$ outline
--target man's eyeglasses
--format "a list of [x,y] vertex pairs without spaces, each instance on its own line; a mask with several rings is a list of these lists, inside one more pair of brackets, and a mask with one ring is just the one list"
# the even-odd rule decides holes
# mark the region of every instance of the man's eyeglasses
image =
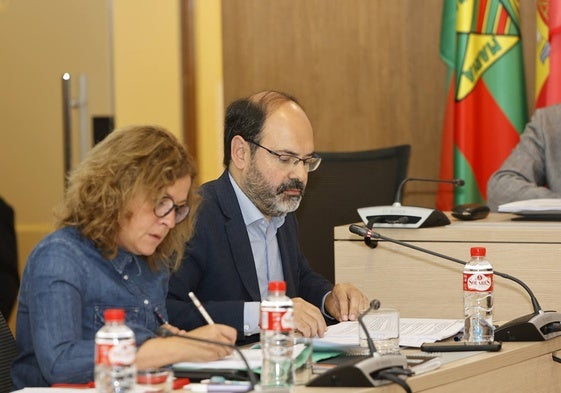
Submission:
[[190,206],[186,204],[180,205],[176,205],[173,200],[169,197],[163,197],[156,205],[153,210],[155,215],[160,218],[167,216],[172,210],[175,210],[175,223],[177,224],[184,220],[188,215],[190,210]]
[[276,156],[281,164],[290,165],[297,166],[301,161],[308,172],[315,171],[319,166],[321,162],[321,157],[317,154],[314,153],[311,157],[303,158],[294,155],[286,154],[282,154],[269,149],[251,140],[247,140],[248,143],[252,144],[261,148],[265,150],[272,155]]

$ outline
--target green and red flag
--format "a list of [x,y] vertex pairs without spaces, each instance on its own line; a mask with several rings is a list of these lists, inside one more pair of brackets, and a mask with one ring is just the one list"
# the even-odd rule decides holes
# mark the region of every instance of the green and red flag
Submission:
[[488,179],[507,157],[517,143],[527,121],[526,98],[518,0],[445,0],[444,4],[441,31],[441,57],[448,67],[447,81],[448,87],[446,110],[443,130],[440,175],[441,179],[462,178],[465,182],[464,186],[453,189],[448,185],[439,186],[437,198],[437,209],[450,210],[454,205],[468,203],[484,203],[486,199],[486,187]]
[[536,108],[538,108],[561,103],[561,7],[560,0],[537,0],[537,21],[536,72]]

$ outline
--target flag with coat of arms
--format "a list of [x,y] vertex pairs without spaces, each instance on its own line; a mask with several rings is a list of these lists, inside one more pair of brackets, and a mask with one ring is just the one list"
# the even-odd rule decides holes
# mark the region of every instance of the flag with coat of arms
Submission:
[[462,187],[453,188],[449,185],[439,185],[437,200],[437,209],[449,210],[455,205],[467,203],[484,203],[486,199],[486,186],[489,178],[500,166],[516,145],[527,121],[527,111],[520,24],[519,0],[444,0],[441,31],[441,57],[448,68],[447,77],[448,89],[441,150],[441,164],[439,177],[443,179],[462,178],[466,184]]
[[537,0],[536,7],[537,21],[536,72],[536,108],[539,108],[556,104],[561,103],[561,7],[560,0]]

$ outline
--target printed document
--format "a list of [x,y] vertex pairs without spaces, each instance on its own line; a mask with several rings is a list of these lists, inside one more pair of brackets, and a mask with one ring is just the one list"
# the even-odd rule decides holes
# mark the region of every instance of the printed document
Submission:
[[[409,318],[400,318],[400,333],[399,342],[400,346],[411,347],[420,347],[423,342],[434,342],[448,338],[457,334],[462,331],[464,323],[463,320],[453,319],[431,319]],[[314,348],[319,350],[323,349],[336,350],[359,345],[359,323],[356,321],[348,321],[329,326],[324,337],[320,338],[314,338]]]
[[561,199],[549,198],[551,199],[534,199],[518,201],[499,205],[498,210],[499,212],[519,214],[522,215],[535,215],[539,214],[544,215],[561,215]]

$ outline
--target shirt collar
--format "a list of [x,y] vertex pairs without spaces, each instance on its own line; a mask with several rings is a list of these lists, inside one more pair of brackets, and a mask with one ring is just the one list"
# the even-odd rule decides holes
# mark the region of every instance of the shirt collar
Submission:
[[121,274],[123,274],[127,266],[128,265],[134,263],[135,261],[137,265],[140,272],[141,268],[138,260],[139,257],[131,253],[120,248],[118,248],[118,253],[116,257],[111,261],[111,263],[115,269],[117,271]]

